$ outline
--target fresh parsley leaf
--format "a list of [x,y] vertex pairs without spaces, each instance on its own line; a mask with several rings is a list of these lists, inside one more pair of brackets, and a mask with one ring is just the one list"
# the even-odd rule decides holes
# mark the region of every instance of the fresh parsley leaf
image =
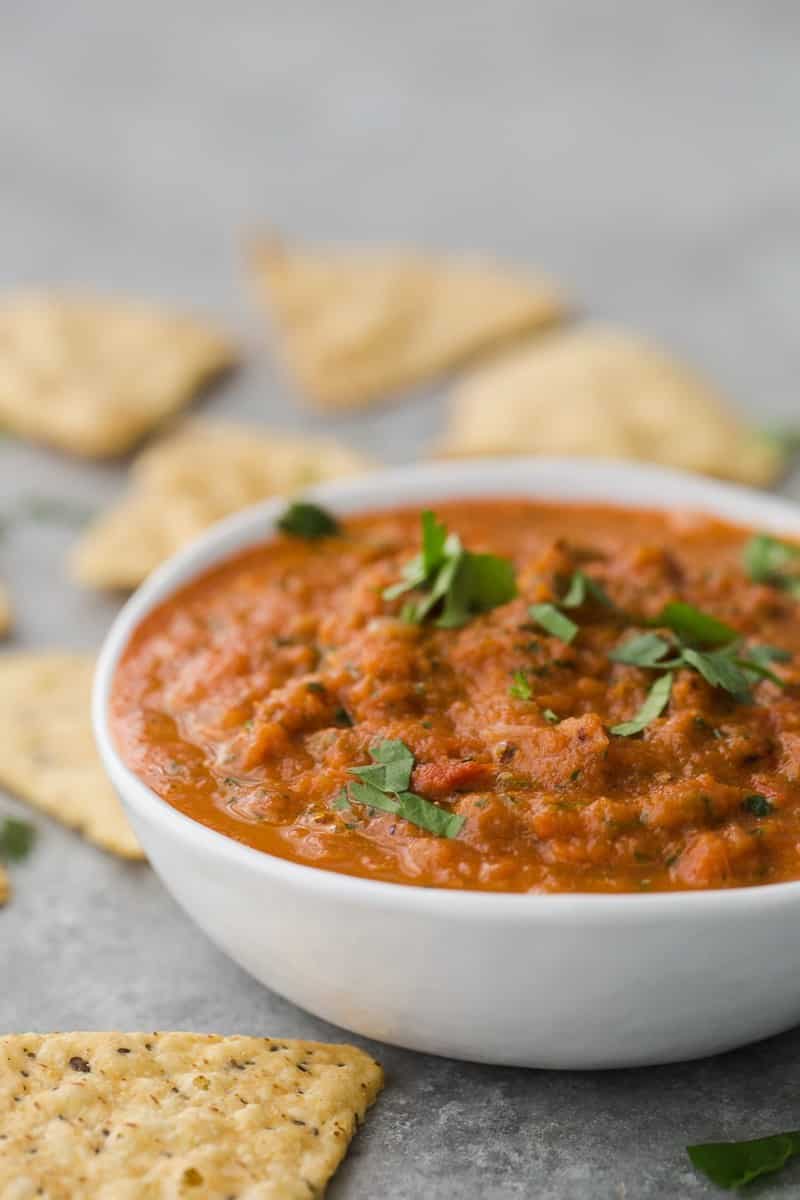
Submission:
[[672,675],[666,672],[654,682],[641,708],[632,720],[619,724],[611,728],[610,732],[615,735],[624,737],[633,736],[642,732],[648,725],[662,714],[668,705],[671,694],[672,684]]
[[413,793],[405,792],[398,795],[398,814],[410,822],[438,836],[449,838],[455,838],[463,826],[465,819],[462,815],[448,811]]
[[761,533],[753,536],[746,544],[743,551],[743,563],[748,576],[755,582],[768,584],[788,592],[800,599],[800,546],[785,542],[770,535]]
[[346,789],[343,788],[332,800],[331,805],[333,809],[339,811],[348,809],[350,804]]
[[572,576],[566,592],[560,603],[561,608],[572,609],[581,607],[589,598],[607,608],[613,608],[614,604],[602,586],[581,570],[576,570]]
[[662,666],[661,661],[667,653],[673,649],[669,642],[654,633],[648,633],[634,637],[620,646],[609,655],[612,660],[620,663],[642,667],[653,667]]
[[551,708],[546,708],[542,711],[542,715],[548,723],[555,724],[561,722],[559,717]]
[[370,766],[350,768],[350,772],[366,782],[384,791],[397,792],[406,790],[410,785],[411,775],[414,763],[414,756],[401,740],[386,740],[371,748],[370,755],[375,765]]
[[11,861],[21,861],[29,854],[33,846],[36,834],[33,826],[25,821],[9,817],[0,822],[0,860]]
[[738,638],[737,631],[725,623],[690,604],[683,602],[672,602],[665,607],[653,623],[671,629],[684,643],[704,648],[709,647],[713,648],[726,646]]
[[567,644],[571,643],[579,632],[579,627],[567,617],[552,603],[545,602],[531,606],[528,610],[530,617],[548,633]]
[[509,687],[509,695],[513,698],[525,701],[531,701],[533,693],[526,675],[524,671],[520,670],[513,671],[512,683]]
[[394,813],[438,836],[450,838],[457,836],[464,823],[464,817],[440,807],[408,790],[414,763],[414,755],[401,740],[386,740],[369,749],[373,764],[348,770],[359,778],[349,784],[349,795],[358,802],[379,810]]
[[340,525],[336,518],[326,510],[311,502],[297,501],[290,504],[277,522],[277,528],[288,535],[313,540],[338,534],[340,530]]
[[778,1171],[793,1157],[800,1153],[800,1131],[791,1131],[753,1140],[698,1144],[687,1147],[687,1152],[692,1164],[718,1186],[727,1189],[739,1188],[761,1176]]
[[409,623],[420,623],[436,613],[436,624],[443,628],[458,628],[476,614],[488,611],[512,600],[517,593],[514,566],[509,560],[489,554],[475,554],[465,549],[457,535],[447,533],[446,527],[428,510],[421,513],[422,533],[422,551],[402,568],[402,580],[384,590],[383,598],[390,601],[415,589],[425,594],[418,601],[410,600],[404,606],[400,616]]
[[723,651],[713,651],[703,652],[687,647],[682,653],[684,663],[698,671],[711,686],[726,690],[740,702],[747,704],[752,698],[749,678],[730,656]]
[[743,805],[744,809],[757,817],[765,817],[771,814],[773,810],[773,805],[766,797],[760,794],[754,794],[745,798]]

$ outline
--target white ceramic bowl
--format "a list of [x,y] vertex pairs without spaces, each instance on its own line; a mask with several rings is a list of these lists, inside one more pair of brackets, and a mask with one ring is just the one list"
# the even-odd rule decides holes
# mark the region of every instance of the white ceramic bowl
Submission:
[[[152,792],[121,762],[108,731],[108,700],[116,663],[133,630],[151,608],[210,565],[267,536],[284,503],[272,500],[224,521],[155,572],[123,608],[111,629],[98,662],[92,715],[101,757],[153,866],[175,898],[216,943],[256,978],[299,1005],[351,1031],[413,1049],[490,1063],[563,1068],[618,1067],[680,1060],[724,1050],[777,1032],[800,1021],[800,882],[700,893],[517,895],[440,890],[365,880],[293,863],[246,847],[183,816]],[[691,476],[647,467],[581,460],[501,460],[409,467],[313,489],[309,494],[342,513],[407,504],[423,506],[447,498],[511,495],[704,510],[753,526],[800,535],[800,509],[783,500]]]

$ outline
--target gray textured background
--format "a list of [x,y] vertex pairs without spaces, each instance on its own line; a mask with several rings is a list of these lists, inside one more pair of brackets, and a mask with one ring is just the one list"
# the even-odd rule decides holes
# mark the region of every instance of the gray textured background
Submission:
[[[139,0],[126,6],[102,0],[6,0],[0,7],[0,273],[2,285],[72,281],[176,301],[214,313],[252,347],[249,363],[206,407],[295,427],[311,421],[271,371],[239,263],[242,233],[266,224],[317,237],[401,240],[438,247],[476,247],[548,269],[592,312],[648,330],[705,368],[746,412],[762,422],[799,419],[800,10],[794,2],[513,2],[314,0],[282,4],[261,0]],[[602,1074],[521,1072],[462,1065],[375,1046],[389,1070],[387,1090],[330,1192],[331,1198],[614,1200],[712,1195],[686,1165],[686,1140],[800,1126],[800,1036],[799,1032],[715,1060],[671,1068]],[[16,897],[0,918],[0,1029],[176,1027],[322,1037],[340,1035],[250,981],[185,920],[148,869],[120,865],[41,819],[39,847],[30,862],[15,872]],[[18,644],[94,646],[115,611],[111,599],[80,593],[63,579],[63,554],[75,532],[63,525],[30,521],[17,526],[0,546],[0,573],[10,580],[19,611]],[[28,491],[98,505],[123,487],[120,467],[81,466],[9,441],[0,447],[0,504]],[[342,434],[392,460],[410,456],[439,427],[441,397],[431,394],[335,425]],[[800,1170],[757,1193],[800,1196]]]

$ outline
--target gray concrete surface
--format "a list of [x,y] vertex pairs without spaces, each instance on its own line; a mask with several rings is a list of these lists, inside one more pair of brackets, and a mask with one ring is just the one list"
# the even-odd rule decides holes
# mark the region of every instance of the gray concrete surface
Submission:
[[[240,269],[241,234],[263,224],[330,238],[387,238],[443,247],[477,247],[551,270],[591,312],[641,327],[693,359],[730,392],[742,411],[763,423],[800,418],[800,165],[797,118],[800,101],[800,12],[792,0],[655,4],[504,0],[482,6],[433,0],[403,3],[141,0],[128,6],[96,0],[6,0],[0,8],[0,284],[80,282],[194,305],[226,321],[252,348],[247,368],[208,401],[207,409],[290,426],[329,427],[394,461],[413,455],[442,419],[438,392],[339,423],[311,419],[272,371]],[[496,1070],[373,1047],[389,1068],[387,1090],[330,1192],[331,1198],[629,1200],[712,1195],[684,1159],[687,1140],[800,1126],[800,1031],[716,1060],[651,1070],[601,1074]],[[15,875],[16,899],[0,916],[0,1028],[4,1030],[169,1027],[327,1037],[340,1035],[244,977],[183,917],[149,869],[119,865],[41,818],[38,851]],[[19,613],[18,645],[96,645],[116,608],[112,599],[79,592],[63,576],[63,555],[75,531],[57,522],[24,522],[0,544],[0,573],[11,581]],[[0,448],[0,505],[28,492],[99,506],[122,488],[123,468],[80,465],[7,441]],[[756,1193],[800,1196],[800,1170]],[[0,812],[19,807],[0,796]]]

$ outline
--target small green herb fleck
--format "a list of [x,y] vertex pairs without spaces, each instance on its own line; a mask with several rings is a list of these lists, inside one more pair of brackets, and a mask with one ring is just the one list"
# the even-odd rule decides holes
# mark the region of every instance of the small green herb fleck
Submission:
[[609,654],[612,660],[620,663],[642,667],[656,667],[661,665],[660,661],[669,653],[672,647],[665,639],[652,632],[634,637]]
[[340,531],[340,526],[335,517],[326,510],[315,504],[309,502],[297,501],[290,504],[277,522],[277,528],[289,535],[311,540],[337,535]]
[[312,680],[307,682],[306,683],[306,690],[317,695],[326,695],[327,691],[323,683]]
[[338,707],[334,713],[334,720],[335,724],[341,727],[352,727],[354,724],[352,717],[345,707]]
[[509,687],[509,695],[516,699],[524,701],[528,701],[532,699],[533,693],[527,678],[525,672],[521,670],[517,670],[513,672],[512,683]]
[[340,811],[349,809],[350,804],[346,789],[342,789],[332,800],[331,805],[334,810]]
[[0,822],[0,860],[9,861],[20,861],[27,857],[33,846],[36,834],[33,826],[28,822],[9,817]]
[[759,818],[769,816],[773,810],[773,805],[766,797],[760,794],[753,794],[745,798],[742,806],[750,813]]
[[531,606],[528,611],[531,618],[547,632],[567,644],[571,643],[579,632],[579,627],[567,617],[552,603],[545,602]]
[[546,708],[542,711],[542,715],[547,722],[553,724],[559,723],[560,719],[558,715],[550,708]]

